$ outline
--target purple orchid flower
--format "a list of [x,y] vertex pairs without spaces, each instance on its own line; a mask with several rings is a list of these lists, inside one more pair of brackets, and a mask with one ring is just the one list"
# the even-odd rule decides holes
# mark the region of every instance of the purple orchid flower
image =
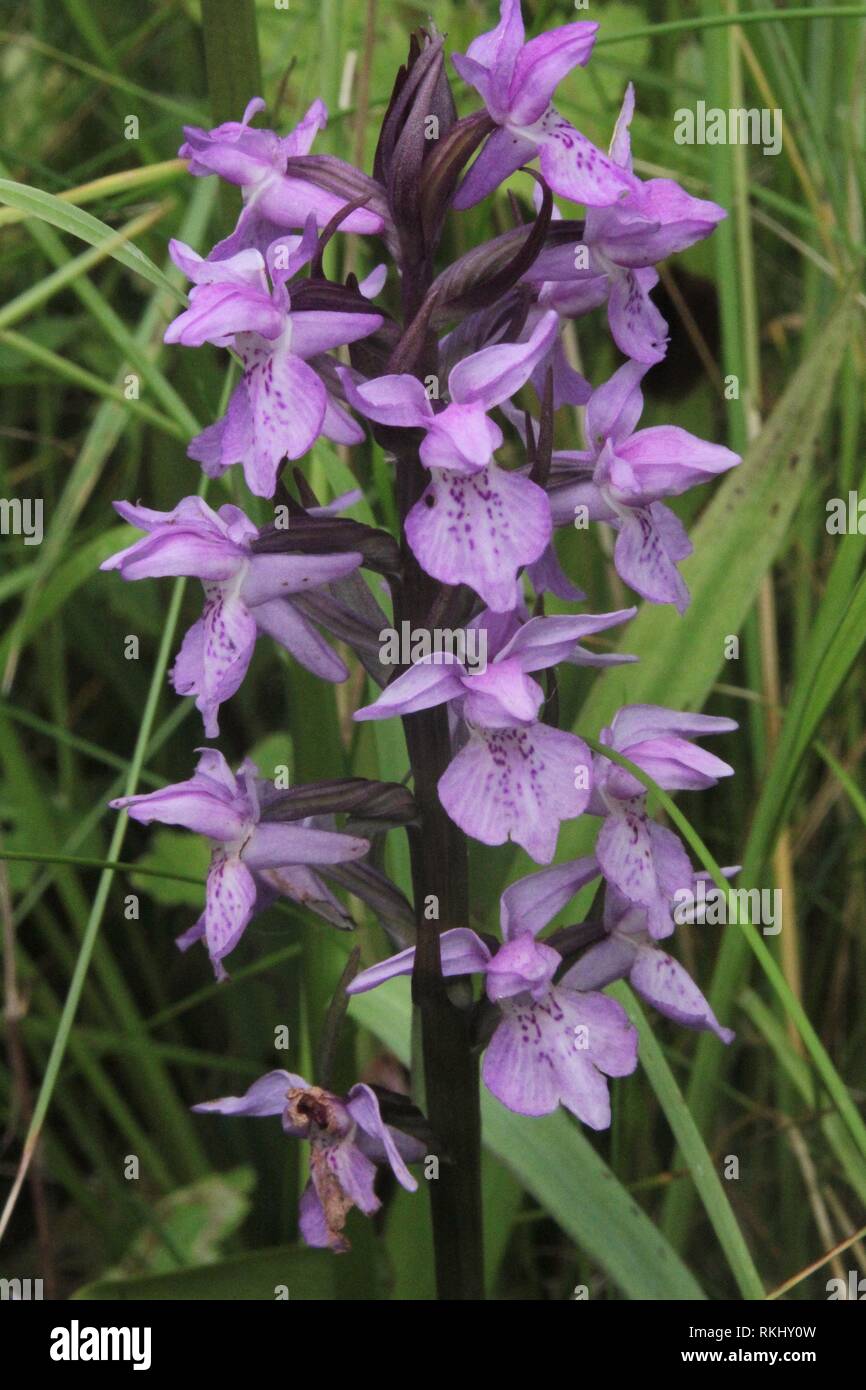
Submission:
[[[228,121],[208,131],[198,127],[184,127],[185,140],[178,155],[189,160],[188,173],[199,176],[215,174],[242,188],[244,206],[233,234],[216,245],[208,259],[221,261],[251,247],[263,254],[282,231],[304,227],[311,214],[321,229],[347,204],[340,196],[287,173],[287,160],[308,154],[316,136],[327,124],[328,112],[322,100],[316,99],[293,131],[281,138],[271,130],[251,128],[249,122],[267,104],[258,96],[248,103],[241,122]],[[383,229],[382,218],[364,207],[353,210],[339,226],[346,232],[377,233]]]
[[[646,810],[646,789],[632,774],[598,753],[593,762],[592,793],[587,813],[605,817],[594,851],[605,879],[633,905],[646,909],[648,933],[656,939],[669,935],[675,930],[670,906],[677,892],[691,890],[694,872],[681,841],[673,831],[650,820]],[[734,772],[730,765],[691,742],[690,738],[736,730],[736,721],[722,717],[683,713],[652,705],[633,705],[620,708],[609,727],[602,731],[599,741],[623,755],[653,778],[666,791],[705,789]]]
[[192,779],[153,792],[111,800],[111,809],[124,810],[141,824],[160,823],[181,826],[207,837],[214,843],[207,881],[205,910],[195,925],[177,941],[182,950],[203,936],[218,980],[227,977],[222,961],[236,946],[252,917],[272,900],[275,889],[294,897],[300,893],[310,905],[335,901],[325,888],[295,871],[304,866],[337,864],[360,858],[369,851],[369,841],[306,824],[262,821],[262,799],[270,784],[256,781],[256,767],[246,760],[235,777],[220,751],[204,748]]
[[[281,460],[300,458],[322,434],[346,443],[348,417],[337,408],[322,379],[307,359],[369,335],[384,322],[379,313],[292,309],[290,280],[313,256],[317,246],[314,218],[309,218],[303,237],[286,237],[268,247],[267,262],[257,250],[246,250],[219,261],[205,261],[182,242],[170,242],[171,257],[194,283],[189,306],[167,328],[164,341],[198,347],[206,342],[233,347],[243,361],[244,376],[232,395],[225,417],[193,438],[187,452],[200,463],[208,476],[219,477],[231,464],[242,463],[248,487],[258,496],[273,497]],[[364,436],[353,426],[353,442]]]
[[[516,882],[503,893],[499,915],[504,943],[493,952],[471,928],[458,928],[444,932],[440,938],[443,975],[447,977],[476,973],[484,974],[487,997],[498,1006],[500,1017],[485,1054],[482,1079],[489,1090],[509,1109],[530,1117],[551,1113],[562,1103],[584,1123],[597,1130],[610,1126],[610,1105],[606,1077],[630,1075],[637,1063],[637,1034],[619,1003],[598,992],[582,992],[551,981],[562,963],[559,951],[536,939],[538,933],[599,871],[592,858],[545,870]],[[350,995],[367,991],[396,976],[412,974],[415,951],[412,947],[360,973],[347,988]]]
[[466,54],[451,55],[459,75],[479,92],[492,119],[499,127],[486,142],[456,196],[453,206],[468,209],[496,188],[517,169],[539,154],[542,175],[555,193],[588,206],[608,206],[628,192],[633,178],[567,122],[550,102],[557,84],[575,67],[588,63],[598,28],[596,23],[577,22],[556,28],[525,43],[520,0],[501,0],[499,26],[471,42]]
[[170,575],[200,578],[207,596],[203,616],[188,630],[170,677],[178,695],[196,695],[196,706],[203,715],[206,738],[218,736],[218,713],[220,705],[237,691],[249,666],[258,634],[266,633],[291,653],[303,666],[324,679],[338,683],[349,676],[345,665],[291,599],[292,594],[304,594],[353,572],[363,561],[360,553],[312,555],[257,554],[250,548],[259,531],[239,508],[226,503],[216,513],[199,496],[186,497],[170,514],[118,501],[114,508],[126,521],[150,534],[102,562],[101,570],[118,570],[126,581]]
[[281,1115],[284,1133],[310,1142],[310,1177],[300,1200],[300,1230],[306,1244],[343,1254],[351,1245],[343,1231],[349,1211],[356,1206],[366,1215],[373,1215],[382,1205],[373,1188],[377,1165],[388,1165],[401,1185],[413,1193],[419,1186],[405,1164],[424,1158],[425,1148],[421,1142],[384,1123],[375,1091],[363,1083],[357,1084],[342,1098],[284,1070],[273,1070],[255,1081],[242,1097],[231,1096],[192,1106],[195,1112],[264,1117]]
[[544,315],[525,344],[497,344],[481,349],[453,367],[448,376],[448,405],[436,414],[421,382],[411,375],[386,375],[357,386],[346,369],[339,370],[348,402],[367,417],[384,425],[424,429],[426,435],[420,447],[420,462],[431,471],[430,483],[405,520],[405,536],[421,567],[434,578],[449,584],[467,583],[496,612],[513,610],[518,600],[518,569],[537,560],[548,546],[552,532],[549,503],[543,489],[518,472],[509,472],[496,465],[493,455],[503,442],[502,430],[486,413],[518,391],[551,348],[559,325],[555,312]]
[[[684,1026],[701,1031],[712,1031],[727,1045],[736,1037],[733,1031],[720,1025],[708,1001],[681,964],[669,954],[655,946],[648,930],[646,909],[631,903],[619,890],[608,884],[605,897],[604,920],[607,937],[589,948],[561,979],[561,986],[578,990],[599,990],[616,980],[627,979],[636,992],[663,1015]],[[693,878],[693,884],[710,876],[698,873]]]
[[626,356],[650,365],[665,358],[669,327],[648,296],[659,280],[653,266],[673,253],[681,251],[709,235],[727,213],[717,204],[688,195],[674,180],[660,178],[643,181],[633,176],[629,129],[634,111],[634,88],[629,83],[610,146],[610,158],[632,178],[628,193],[609,207],[588,209],[582,244],[587,249],[587,266],[575,270],[573,247],[543,252],[525,279],[543,282],[538,302],[569,317],[580,316],[608,300],[609,324],[615,343]]
[[724,446],[708,443],[675,426],[657,426],[635,431],[644,403],[639,383],[648,369],[644,363],[628,362],[592,394],[585,416],[586,451],[555,452],[548,492],[555,525],[573,525],[579,507],[587,519],[609,522],[618,532],[613,558],[618,574],[643,597],[657,603],[673,603],[682,614],[689,603],[689,590],[675,566],[693,550],[681,522],[659,499],[678,495],[740,464],[740,457]]
[[581,638],[630,619],[635,608],[601,615],[538,617],[514,629],[510,615],[488,615],[487,621],[488,663],[484,671],[472,674],[449,653],[439,652],[416,664],[388,685],[376,701],[353,715],[359,721],[406,715],[451,701],[469,736],[438,782],[439,799],[450,817],[464,832],[486,844],[499,845],[512,838],[538,862],[549,863],[554,856],[560,822],[581,815],[589,803],[590,758],[586,745],[577,736],[538,721],[545,692],[529,675],[567,659],[579,664],[598,664],[598,656],[577,646]]

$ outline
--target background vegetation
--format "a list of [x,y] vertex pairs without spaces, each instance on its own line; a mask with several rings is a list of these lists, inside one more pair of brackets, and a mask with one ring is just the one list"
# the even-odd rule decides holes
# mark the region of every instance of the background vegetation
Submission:
[[[428,1203],[391,1189],[377,1225],[352,1220],[353,1253],[339,1260],[295,1248],[302,1157],[274,1124],[191,1116],[194,1101],[237,1090],[274,1064],[310,1074],[319,1025],[349,947],[344,939],[286,907],[258,920],[232,959],[232,986],[215,987],[204,951],[180,956],[172,940],[198,914],[206,851],[190,836],[126,825],[105,808],[109,797],[188,777],[201,732],[196,711],[166,688],[165,671],[199,603],[197,586],[163,581],[127,586],[96,568],[129,537],[109,506],[118,497],[167,508],[200,484],[185,441],[216,416],[228,385],[226,354],[162,347],[180,284],[165,255],[172,234],[205,251],[236,210],[176,161],[182,123],[211,124],[200,10],[193,0],[118,5],[105,0],[8,3],[0,53],[0,497],[43,497],[46,535],[40,547],[0,535],[0,912],[4,948],[0,1179],[10,1195],[0,1274],[44,1276],[47,1295],[99,1287],[102,1296],[270,1297],[279,1283],[295,1298],[431,1298]],[[563,0],[523,4],[530,31],[579,17],[602,22],[591,66],[562,83],[560,106],[590,137],[605,145],[628,78],[639,94],[633,137],[639,174],[672,176],[731,210],[715,237],[665,268],[660,302],[674,332],[669,359],[649,374],[647,423],[671,421],[744,452],[748,462],[715,490],[686,499],[697,552],[684,569],[695,600],[685,620],[666,608],[644,611],[621,640],[643,660],[592,681],[575,668],[560,683],[561,724],[593,736],[623,699],[713,710],[741,720],[718,751],[737,767],[736,779],[676,807],[720,863],[743,863],[740,884],[783,890],[784,931],[770,938],[736,926],[681,931],[679,952],[738,1036],[730,1050],[654,1017],[637,1074],[615,1084],[612,1131],[592,1137],[564,1115],[525,1122],[491,1103],[485,1114],[487,1269],[491,1296],[562,1300],[583,1284],[593,1298],[763,1297],[824,1298],[827,1278],[861,1266],[866,1200],[866,1082],[863,642],[866,635],[865,537],[827,534],[826,500],[866,488],[863,472],[866,31],[863,6],[781,6],[737,1],[596,0],[578,13]],[[431,13],[455,50],[496,21],[494,0],[417,5],[396,0],[292,0],[288,11],[259,0],[256,18],[270,125],[286,130],[319,93],[332,113],[318,148],[370,165],[378,121],[411,31]],[[350,724],[364,681],[325,689],[262,642],[242,690],[223,711],[221,747],[232,762],[251,752],[263,772],[286,762],[295,781],[348,772],[402,779],[406,764],[399,727]],[[398,1084],[410,1051],[407,995],[398,985],[352,1003],[337,1074]],[[674,111],[702,99],[710,106],[782,108],[785,143],[775,159],[754,148],[674,144]],[[324,498],[360,481],[365,496],[352,515],[393,524],[389,469],[371,443],[347,457],[320,441],[307,472]],[[532,866],[523,854],[473,847],[473,926],[491,929],[494,890]],[[570,570],[602,610],[623,600],[598,535],[566,538]],[[511,225],[503,196],[452,220],[451,252]],[[598,315],[580,324],[580,355],[590,380],[604,381],[615,359]],[[371,269],[376,248],[347,237],[332,252],[331,273]],[[365,960],[383,951],[378,926],[358,912]],[[584,826],[564,827],[558,859],[586,849]],[[388,848],[390,871],[405,882],[406,849],[395,831]],[[234,472],[208,496],[250,503]],[[32,1166],[16,1189],[22,1147],[41,1135]],[[289,1051],[274,1052],[275,1026],[289,1028]],[[812,1273],[809,1267],[842,1241],[849,1247]],[[725,660],[725,636],[739,635],[739,659]],[[140,920],[125,917],[131,893],[140,896]],[[140,639],[139,659],[124,658],[129,635]],[[740,395],[725,399],[724,379],[736,376]],[[455,82],[461,111],[475,104]]]

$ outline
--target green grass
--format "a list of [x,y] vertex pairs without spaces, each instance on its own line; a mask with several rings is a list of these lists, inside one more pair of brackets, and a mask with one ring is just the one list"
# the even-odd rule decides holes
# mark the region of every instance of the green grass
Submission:
[[[295,1205],[306,1174],[276,1125],[210,1120],[188,1110],[276,1064],[304,1071],[351,943],[284,907],[259,919],[232,960],[232,986],[215,987],[204,953],[178,954],[172,939],[189,925],[201,866],[176,839],[160,842],[105,809],[109,798],[190,775],[199,717],[166,686],[165,672],[199,601],[192,584],[123,585],[97,566],[126,536],[109,504],[120,496],[167,508],[200,485],[185,440],[217,415],[230,380],[226,354],[163,347],[162,332],[184,297],[165,245],[175,235],[203,251],[239,206],[176,164],[181,124],[241,113],[255,59],[239,42],[222,89],[209,91],[198,5],[67,4],[13,4],[4,18],[0,195],[0,495],[44,498],[46,538],[38,548],[0,535],[0,905],[5,967],[4,1048],[0,1050],[0,1125],[12,1138],[0,1161],[7,1225],[0,1249],[0,1274],[46,1276],[59,1295],[107,1296],[104,1279],[135,1248],[151,1252],[118,1297],[270,1296],[276,1269],[290,1269],[291,1297],[431,1297],[428,1203],[401,1194],[386,1206],[380,1239],[353,1217],[354,1256],[344,1264],[298,1254]],[[565,79],[559,104],[604,145],[629,77],[638,90],[634,145],[639,173],[666,173],[730,210],[713,238],[670,263],[692,315],[691,338],[670,306],[679,369],[660,389],[648,375],[645,424],[672,421],[745,454],[744,466],[682,508],[697,550],[684,569],[694,600],[687,616],[645,607],[620,640],[641,664],[560,678],[561,722],[593,740],[620,702],[643,700],[734,715],[741,725],[723,744],[737,777],[702,796],[655,799],[708,869],[740,862],[740,886],[783,889],[784,929],[776,938],[736,925],[683,930],[677,952],[738,1038],[729,1049],[644,1012],[620,989],[644,1036],[641,1069],[615,1084],[612,1132],[590,1136],[562,1114],[536,1127],[492,1106],[485,1111],[488,1290],[507,1299],[567,1298],[583,1283],[594,1298],[822,1297],[827,1247],[863,1233],[866,1202],[866,885],[863,681],[866,535],[828,535],[825,502],[866,486],[863,475],[866,6],[598,0],[599,41],[589,68]],[[495,19],[494,0],[447,4],[295,0],[286,12],[259,0],[256,13],[262,89],[284,130],[321,91],[332,118],[316,149],[371,161],[377,125],[410,27],[432,13],[456,50]],[[398,727],[347,724],[364,691],[314,686],[261,643],[244,687],[225,709],[220,745],[232,761],[281,734],[294,775],[405,777],[406,753]],[[408,997],[397,988],[353,1003],[335,1065],[339,1085],[409,1061]],[[673,112],[701,97],[711,106],[780,106],[785,140],[775,159],[747,147],[676,146]],[[393,526],[390,467],[369,443],[345,457],[317,448],[309,476],[332,497],[357,480],[365,491],[358,518]],[[217,1220],[209,1180],[241,1169],[254,1175],[238,1222],[217,1226],[211,1267],[170,1203]],[[532,868],[523,854],[472,847],[472,925],[495,929],[494,888]],[[563,539],[563,554],[598,610],[620,604],[608,559],[594,536]],[[501,198],[453,221],[445,236],[450,254],[509,224]],[[585,373],[600,382],[614,362],[599,314],[578,326]],[[560,0],[523,6],[548,26],[588,16]],[[386,949],[380,928],[362,915],[357,941],[367,962]],[[388,870],[408,888],[406,843],[395,831],[386,849]],[[557,858],[587,850],[587,826],[564,827]],[[363,274],[376,263],[374,247],[355,246],[351,267]],[[231,475],[210,497],[249,503]],[[354,86],[342,91],[348,53],[359,54]],[[290,1052],[274,1052],[275,1026],[289,1027]],[[140,637],[140,659],[124,659],[127,635]],[[138,1181],[123,1177],[129,1154],[141,1160]],[[328,251],[339,274],[350,239]],[[139,117],[139,139],[124,139],[126,116]],[[726,636],[739,636],[739,658],[725,659]],[[717,384],[733,376],[740,390],[729,400]]]

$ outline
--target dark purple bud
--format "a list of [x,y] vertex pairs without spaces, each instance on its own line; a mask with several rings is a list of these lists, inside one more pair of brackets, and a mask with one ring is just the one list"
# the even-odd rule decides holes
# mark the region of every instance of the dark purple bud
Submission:
[[419,30],[412,35],[407,64],[399,70],[382,125],[374,159],[374,177],[387,191],[389,207],[404,254],[413,241],[410,259],[415,260],[418,248],[424,244],[419,198],[423,166],[432,156],[438,143],[447,137],[456,120],[456,113],[444,65],[443,38],[431,27],[431,31]]
[[572,247],[582,239],[583,221],[550,221],[550,210],[545,217],[545,206],[553,204],[548,191],[541,211],[531,227],[518,227],[469,251],[441,274],[434,283],[429,293],[437,295],[432,321],[435,327],[441,326],[457,315],[495,304],[528,272],[542,250],[548,247]]
[[393,228],[384,187],[375,179],[335,156],[325,155],[290,156],[286,162],[286,174],[292,177],[302,179],[335,195],[348,202],[357,202],[383,219],[385,225],[381,236],[391,245],[393,241]]
[[349,892],[362,901],[375,913],[384,929],[394,944],[401,949],[415,944],[415,916],[411,905],[403,894],[383,873],[367,862],[354,862],[327,866],[320,871],[328,880]]
[[254,553],[306,554],[310,555],[333,554],[355,551],[364,556],[364,566],[379,573],[397,575],[401,570],[398,544],[389,533],[348,518],[328,515],[313,515],[296,505],[289,508],[289,526],[268,525],[262,528],[250,547]]
[[537,298],[537,290],[522,281],[494,304],[468,315],[450,332],[440,345],[440,371],[443,378],[447,378],[452,368],[459,362],[483,348],[497,343],[518,341],[525,326],[529,311]]
[[371,303],[356,288],[319,278],[294,281],[291,286],[291,313],[298,313],[311,311],[344,314],[358,313],[368,315],[372,312],[383,313],[378,307],[371,309]]
[[412,793],[400,784],[357,778],[348,778],[317,782],[286,790],[270,797],[262,812],[262,822],[290,822],[317,816],[343,813],[373,823],[380,829],[409,824],[416,818],[417,813]]
[[420,218],[426,245],[432,249],[438,242],[445,215],[449,208],[463,169],[494,125],[485,109],[458,120],[445,138],[435,142],[435,146],[424,167],[420,188]]
[[[296,596],[296,606],[304,615],[327,630],[331,635],[346,643],[358,657],[367,672],[380,687],[385,687],[391,669],[381,663],[380,653],[382,644],[381,631],[389,625],[386,616],[370,597],[377,611],[372,622],[360,610],[364,603],[364,593],[369,594],[369,589],[362,578],[359,587],[348,596],[347,601],[341,601],[331,593],[325,593],[321,590]],[[333,590],[337,585],[328,586]]]
[[550,473],[552,456],[554,427],[553,386],[553,369],[548,367],[545,377],[545,384],[541,407],[538,438],[534,438],[530,417],[527,414],[527,454],[531,465],[530,479],[541,487],[545,487]]

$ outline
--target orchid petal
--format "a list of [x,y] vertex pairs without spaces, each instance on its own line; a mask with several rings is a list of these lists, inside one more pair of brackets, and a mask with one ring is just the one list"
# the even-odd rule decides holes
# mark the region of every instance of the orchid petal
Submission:
[[453,201],[453,207],[458,210],[469,209],[493,192],[519,168],[533,159],[537,152],[536,142],[503,127],[494,131],[488,138],[464,179]]
[[510,611],[518,601],[517,574],[520,567],[539,558],[548,544],[552,531],[549,503],[543,490],[520,474],[507,472],[491,464],[488,468],[469,476],[434,469],[428,489],[407,516],[405,528],[407,540],[422,568],[433,577],[449,584],[465,583],[475,590],[490,608],[499,612]]
[[417,662],[386,686],[375,702],[356,711],[353,717],[359,722],[405,715],[434,707],[442,703],[463,696],[464,692],[460,677],[466,670],[449,652],[441,651],[432,654]]
[[625,270],[614,276],[609,295],[608,314],[611,333],[618,348],[628,357],[649,365],[662,361],[666,354],[669,335],[667,323],[649,297],[649,292],[659,280],[656,272],[650,269]]
[[726,1044],[732,1042],[735,1035],[733,1031],[720,1025],[709,1003],[682,965],[665,952],[643,945],[638,950],[629,978],[634,989],[645,999],[667,1017],[685,1026],[703,1031],[712,1031]]
[[597,23],[579,21],[555,28],[534,38],[524,45],[517,59],[510,87],[509,118],[515,124],[530,124],[541,116],[548,107],[554,92],[560,81],[577,66],[585,66],[589,60],[599,27]]
[[211,1101],[198,1103],[191,1108],[197,1113],[218,1113],[232,1115],[269,1116],[280,1114],[286,1107],[287,1092],[291,1089],[308,1089],[308,1083],[301,1077],[283,1070],[274,1070],[257,1079],[242,1096],[229,1096]]
[[501,896],[500,911],[500,924],[504,938],[509,941],[522,932],[536,935],[589,883],[599,876],[600,870],[594,856],[588,856],[568,863],[541,870],[517,881],[508,887]]
[[369,851],[370,846],[367,840],[338,832],[327,831],[292,822],[264,822],[256,825],[242,850],[243,860],[252,869],[260,870],[298,863],[310,865],[319,864],[337,864],[362,857]]
[[[440,937],[440,954],[443,976],[449,977],[484,972],[490,959],[490,951],[482,940],[470,928],[456,928],[445,931]],[[366,992],[393,978],[410,975],[414,967],[415,947],[411,947],[360,972],[349,984],[346,991],[349,996]]]
[[417,1191],[418,1185],[417,1181],[408,1170],[398,1149],[391,1130],[382,1119],[378,1100],[370,1087],[361,1082],[352,1087],[348,1094],[347,1107],[353,1118],[362,1130],[383,1147],[389,1166],[402,1187],[411,1192]]
[[315,627],[291,602],[276,599],[257,606],[253,611],[253,616],[258,628],[280,644],[305,668],[320,678],[335,683],[340,683],[348,678],[349,672],[344,662]]
[[574,784],[588,782],[589,756],[584,744],[577,736],[537,723],[529,728],[477,729],[443,774],[438,784],[440,800],[451,818],[464,832],[485,844],[498,845],[510,839],[523,846],[536,862],[549,863],[554,854],[560,821],[581,815],[589,799],[588,786]]

